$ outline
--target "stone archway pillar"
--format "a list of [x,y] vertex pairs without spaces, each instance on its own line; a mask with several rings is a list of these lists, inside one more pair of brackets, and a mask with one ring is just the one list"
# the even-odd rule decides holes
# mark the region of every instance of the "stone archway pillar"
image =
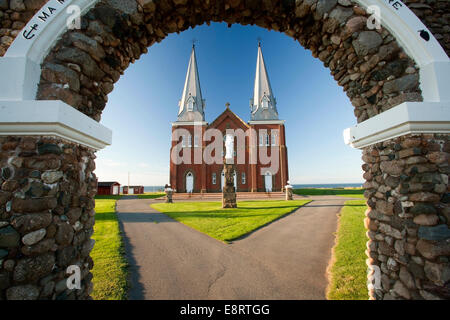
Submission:
[[367,229],[368,240],[366,253],[368,257],[366,262],[369,269],[369,294],[371,299],[450,299],[449,283],[450,279],[450,264],[448,258],[450,254],[450,193],[448,180],[450,171],[450,106],[449,102],[419,103],[406,102],[343,132],[347,143],[363,150],[364,185],[368,208],[364,222]]
[[448,181],[449,167],[450,138],[448,134],[408,134],[371,145],[363,148],[363,166],[368,209],[366,213],[365,223],[368,238],[366,255],[368,255],[367,264],[371,271],[368,277],[370,281],[369,294],[372,299],[449,299],[450,264],[448,258],[450,254],[450,197]]
[[[91,272],[93,262],[89,255],[95,243],[91,238],[95,219],[94,200],[97,184],[96,177],[93,172],[95,168],[95,151],[111,143],[111,131],[80,112],[60,101],[1,101],[0,106],[0,171],[0,267],[0,299],[16,300],[29,299],[87,299],[92,291]],[[67,273],[69,266],[80,271],[81,288],[68,287],[67,280],[72,273]]]

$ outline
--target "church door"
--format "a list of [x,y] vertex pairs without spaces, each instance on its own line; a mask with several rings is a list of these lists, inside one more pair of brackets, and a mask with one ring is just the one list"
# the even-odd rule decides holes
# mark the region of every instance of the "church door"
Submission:
[[188,193],[192,193],[194,188],[194,178],[192,173],[190,172],[189,172],[186,177],[186,192]]
[[266,192],[272,192],[272,176],[268,171],[265,176],[265,188]]

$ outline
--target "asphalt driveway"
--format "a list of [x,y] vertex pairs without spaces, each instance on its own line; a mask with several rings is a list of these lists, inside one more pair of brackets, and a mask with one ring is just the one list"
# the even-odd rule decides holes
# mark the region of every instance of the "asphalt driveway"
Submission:
[[129,299],[325,299],[325,291],[328,284],[326,270],[330,259],[337,226],[337,216],[347,198],[335,196],[313,196],[311,202],[293,213],[230,244],[223,243],[182,224],[151,208],[150,204],[156,200],[128,198],[117,201],[117,208],[120,224],[125,237],[125,247],[127,258],[130,264],[130,284]]

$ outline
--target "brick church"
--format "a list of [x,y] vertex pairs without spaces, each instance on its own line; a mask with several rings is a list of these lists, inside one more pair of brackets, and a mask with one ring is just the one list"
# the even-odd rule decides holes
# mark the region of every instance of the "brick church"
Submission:
[[[219,130],[224,138],[230,129],[246,133],[244,137],[240,137],[240,149],[237,135],[233,137],[235,141],[234,146],[235,167],[234,180],[236,192],[269,192],[282,191],[288,180],[288,164],[284,120],[279,120],[276,104],[276,100],[273,94],[262,53],[261,44],[258,49],[253,99],[250,102],[250,122],[245,122],[231,110],[228,103],[225,110],[210,124],[205,121],[205,101],[202,96],[194,45],[191,53],[183,93],[180,101],[177,121],[172,123],[172,140],[170,170],[170,183],[175,192],[209,193],[222,191],[222,187],[224,183],[223,166],[224,145],[221,140],[220,155],[213,151],[212,155],[221,160],[216,162],[206,161],[204,156],[216,138],[208,138],[208,132]],[[272,166],[263,158],[258,156],[265,153],[272,159],[277,159],[278,165]],[[188,161],[174,161],[172,154],[176,154]]]

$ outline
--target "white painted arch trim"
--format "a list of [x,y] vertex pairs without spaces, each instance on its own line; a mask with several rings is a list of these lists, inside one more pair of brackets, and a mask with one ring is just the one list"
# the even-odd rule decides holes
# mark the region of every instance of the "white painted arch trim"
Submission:
[[112,143],[112,131],[89,117],[63,102],[55,100],[53,101],[34,101],[0,101],[0,136],[20,136],[24,135],[41,136],[53,136],[62,138],[88,147],[96,150],[100,150]]
[[[80,10],[81,16],[96,4],[99,0],[49,0],[33,17],[20,32],[8,49],[4,57],[0,57],[0,74],[8,74],[9,76],[0,78],[0,100],[33,100],[36,98],[37,88],[40,80],[41,70],[40,66],[56,42],[67,29],[67,20],[72,15],[66,11],[71,6],[77,6]],[[37,24],[39,27],[31,41],[24,38],[23,33],[31,30],[32,26]],[[49,7],[56,9],[44,22],[38,17],[43,16],[43,11],[47,12]]]
[[362,148],[397,137],[408,134],[431,133],[439,133],[450,134],[450,107],[449,103],[418,102],[406,102],[397,106],[367,120],[353,127],[344,130],[344,139],[345,143],[355,148]]

